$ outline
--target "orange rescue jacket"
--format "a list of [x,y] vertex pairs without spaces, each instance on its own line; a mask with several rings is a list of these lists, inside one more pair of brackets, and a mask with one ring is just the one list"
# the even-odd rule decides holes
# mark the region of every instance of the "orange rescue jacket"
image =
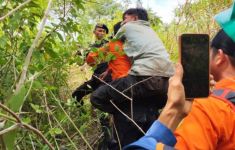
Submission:
[[[213,96],[209,96],[208,98],[202,99],[195,99],[193,103],[192,109],[188,116],[184,119],[175,132],[175,135],[177,139],[177,143],[175,147],[176,149],[183,150],[235,150],[235,111],[233,110],[233,106],[228,103]],[[224,89],[222,88],[229,89],[235,91],[235,76],[234,78],[222,80],[216,84],[215,89]]]
[[114,80],[119,78],[124,77],[128,75],[128,72],[131,66],[131,64],[128,57],[124,54],[123,49],[123,43],[120,41],[112,41],[108,43],[107,44],[107,45],[99,49],[98,52],[90,52],[87,57],[86,60],[87,63],[90,64],[94,64],[99,54],[99,51],[101,51],[105,53],[106,55],[111,54],[115,56],[115,58],[109,62],[108,69],[111,70],[112,74],[112,79]]

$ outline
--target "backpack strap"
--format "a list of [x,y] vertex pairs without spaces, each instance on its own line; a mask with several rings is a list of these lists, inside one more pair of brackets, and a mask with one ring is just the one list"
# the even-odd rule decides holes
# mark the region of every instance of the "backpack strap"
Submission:
[[230,106],[235,112],[235,91],[234,91],[230,89],[216,89],[212,92],[211,96],[218,98],[220,100],[221,100],[230,105]]

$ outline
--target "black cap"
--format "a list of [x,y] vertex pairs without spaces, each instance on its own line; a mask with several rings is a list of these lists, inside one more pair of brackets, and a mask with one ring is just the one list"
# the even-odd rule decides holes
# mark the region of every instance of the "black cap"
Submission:
[[224,53],[230,56],[235,57],[235,43],[223,29],[219,29],[221,30],[216,34],[211,43],[211,47],[217,49],[215,50],[222,49]]
[[97,25],[96,23],[95,30],[97,28],[101,28],[105,30],[106,30],[107,35],[109,32],[109,31],[108,27],[104,24],[98,23]]

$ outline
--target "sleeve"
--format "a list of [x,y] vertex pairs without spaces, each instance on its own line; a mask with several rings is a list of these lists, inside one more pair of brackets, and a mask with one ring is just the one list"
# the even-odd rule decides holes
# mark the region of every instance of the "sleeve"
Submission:
[[[170,129],[169,129],[164,125],[160,122],[159,121],[155,121],[145,135],[137,141],[131,144],[124,147],[124,150],[128,150],[143,149],[150,150],[161,149],[165,148],[165,145],[161,144],[162,143],[168,145],[167,148],[172,149],[176,142],[176,140],[173,134]],[[158,143],[159,141],[160,143]]]
[[88,53],[88,54],[86,58],[86,60],[87,64],[92,65],[96,63],[96,58],[98,55],[98,53],[96,52],[92,52]]
[[102,53],[104,56],[106,49],[110,49],[109,48],[110,43],[108,43],[108,44],[98,49],[98,51],[94,52],[89,52],[86,58],[86,60],[87,64],[92,65],[96,64],[98,59],[99,59],[99,53]]
[[214,102],[207,99],[205,100],[200,100],[200,104],[195,100],[190,113],[182,122],[176,130],[175,135],[177,139],[176,149],[184,150],[193,149],[216,149],[215,147],[219,137],[221,133],[219,126],[220,126],[222,117],[221,115],[215,115],[218,114],[222,114],[219,109],[216,108],[221,107],[223,106],[215,106]]

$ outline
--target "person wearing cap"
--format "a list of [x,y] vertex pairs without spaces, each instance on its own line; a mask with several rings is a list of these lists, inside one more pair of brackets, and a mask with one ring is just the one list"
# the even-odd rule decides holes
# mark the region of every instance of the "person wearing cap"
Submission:
[[[110,72],[112,77],[112,80],[116,80],[116,79],[124,77],[128,75],[128,72],[131,66],[131,63],[129,59],[125,54],[123,51],[123,45],[124,41],[120,40],[112,40],[106,44],[97,51],[93,52],[90,52],[87,57],[86,60],[87,63],[92,66],[96,64],[97,62],[102,61],[107,61],[108,63],[108,68],[105,73],[100,76],[100,78],[104,78],[108,72]],[[114,36],[120,28],[121,26],[121,22],[119,22],[114,25]],[[105,58],[99,58],[99,53],[103,53],[104,57]]]
[[187,149],[218,149],[230,150],[235,149],[235,81],[235,9],[234,4],[231,8],[224,11],[215,16],[215,20],[218,22],[222,29],[219,31],[212,41],[211,46],[210,63],[211,73],[214,77],[215,81],[217,81],[212,93],[208,98],[204,99],[195,99],[193,103],[192,110],[176,130],[175,133],[177,140],[176,149],[184,150]]
[[[72,97],[74,98],[79,102],[81,101],[83,97],[91,93],[98,88],[101,84],[101,82],[95,78],[93,76],[92,78],[81,85],[72,93]],[[90,48],[99,48],[101,47],[108,42],[105,38],[106,34],[110,33],[106,25],[104,24],[100,24],[100,23],[95,26],[93,33],[94,34],[96,39],[94,43],[90,45]],[[99,76],[104,72],[106,71],[108,67],[108,63],[107,62],[103,62],[97,65],[93,75],[98,76]],[[111,80],[111,76],[110,74],[106,76],[105,81],[110,82]],[[89,52],[86,54],[89,55]]]
[[[211,42],[210,57],[210,70],[214,78],[217,82],[211,94],[208,98],[198,99],[193,100],[192,108],[190,112],[183,120],[175,130],[175,135],[177,142],[175,147],[173,141],[171,144],[177,149],[182,150],[195,149],[210,150],[219,149],[230,150],[235,149],[235,29],[235,13],[234,2],[232,8],[226,10],[215,16],[215,20],[220,24],[221,28]],[[148,131],[146,135],[141,138],[137,141],[125,147],[126,150],[139,149],[146,149],[151,150],[164,149],[169,143],[159,140],[159,137],[162,138],[167,136],[167,134],[162,134],[161,129],[154,123]],[[168,96],[176,100],[180,97],[184,98],[184,89],[182,88],[173,95],[168,94]],[[161,145],[156,142],[160,142],[167,145]]]
[[[123,77],[127,76],[131,66],[131,63],[129,59],[126,55],[123,50],[123,46],[124,40],[119,40],[111,39],[109,43],[105,44],[105,46],[101,47],[98,51],[92,52],[89,53],[86,59],[86,61],[89,65],[93,66],[94,65],[98,62],[105,60],[108,62],[108,68],[99,78],[103,79],[109,71],[111,73],[112,79],[113,81]],[[109,143],[107,145],[108,149],[112,149],[113,150],[118,149],[118,144],[117,141],[115,134],[116,133],[111,133],[110,140],[107,142],[105,143]],[[120,28],[121,26],[121,22],[119,22],[114,25],[114,34],[112,35],[115,35]],[[118,120],[117,116],[115,115],[113,115],[113,119],[116,125],[117,120],[119,123],[123,121]],[[102,58],[99,57],[99,54],[102,53],[104,57]],[[119,135],[124,133],[118,133]],[[109,60],[106,59],[108,58]],[[117,148],[113,148],[116,147],[117,147]]]
[[[83,101],[81,101],[83,97],[91,93],[95,90],[100,86],[102,85],[102,82],[92,76],[92,78],[81,85],[72,93],[72,97],[76,99],[81,105],[83,105]],[[97,24],[94,29],[93,34],[94,34],[96,39],[94,43],[89,46],[91,49],[95,49],[99,48],[103,46],[108,42],[105,38],[106,34],[110,33],[106,25],[104,24]],[[100,115],[99,119],[102,129],[104,137],[101,140],[99,144],[99,147],[106,147],[107,144],[109,139],[110,139],[109,131],[108,130],[110,129],[109,120],[109,116],[108,118],[107,114],[103,114],[101,115]],[[104,62],[104,61],[98,64],[97,64],[96,68],[94,71],[93,75],[98,76],[98,77],[105,72],[108,68],[108,62]],[[105,78],[103,78],[104,81],[109,82],[112,80],[111,75],[109,74],[107,74]],[[93,52],[89,51],[88,51],[87,55],[90,55],[88,54]]]
[[109,31],[108,27],[104,24],[102,24],[98,23],[95,27],[94,31],[93,32],[95,36],[96,40],[94,44],[91,44],[91,48],[92,47],[100,48],[101,47],[108,42],[105,38],[106,34],[110,33],[109,32]]

